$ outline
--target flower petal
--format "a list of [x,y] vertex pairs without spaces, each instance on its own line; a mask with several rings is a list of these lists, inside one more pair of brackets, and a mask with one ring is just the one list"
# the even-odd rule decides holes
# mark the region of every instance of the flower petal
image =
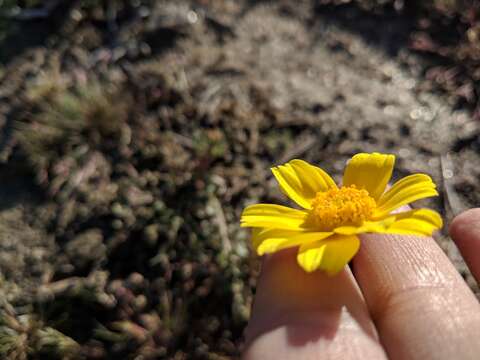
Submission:
[[344,235],[352,235],[366,233],[381,233],[386,231],[390,225],[392,225],[395,220],[395,216],[390,216],[378,221],[366,221],[360,226],[344,226],[336,228],[333,231],[334,233]]
[[428,209],[416,209],[409,211],[395,214],[396,220],[388,228],[386,232],[394,234],[405,234],[425,236],[431,236],[434,231],[443,227],[443,222],[441,216],[435,211]]
[[405,177],[399,180],[386,192],[381,196],[378,202],[379,206],[383,204],[392,198],[397,192],[402,191],[414,185],[421,184],[431,186],[435,186],[430,176],[424,174],[418,173],[420,174],[413,174]]
[[272,229],[259,229],[259,231],[255,231],[252,236],[252,243],[257,252],[258,255],[263,255],[267,253],[272,253],[284,249],[310,243],[324,239],[334,234],[330,232],[304,232],[284,230]]
[[392,211],[404,205],[420,199],[434,196],[438,196],[438,192],[436,190],[436,186],[428,175],[422,174],[414,174],[404,178],[395,183],[378,201],[374,216],[375,219],[387,216]]
[[331,275],[338,273],[353,257],[358,251],[360,244],[360,240],[355,236],[334,235],[326,239],[306,244],[300,246],[297,258],[298,263],[305,271],[310,272],[320,269]]
[[334,229],[333,233],[345,235],[350,235],[366,233],[378,233],[401,234],[405,234],[427,236],[431,236],[434,231],[441,228],[443,225],[442,219],[438,213],[429,209],[416,209],[409,211],[393,214],[378,221],[368,221],[358,227],[352,226],[345,226]]
[[331,188],[336,188],[336,185],[333,180],[325,171],[302,160],[295,159],[285,164],[271,169],[273,174],[277,180],[283,192],[291,199],[305,209],[311,209],[311,203],[317,192],[325,191]]
[[367,190],[372,197],[376,200],[378,200],[384,191],[391,177],[395,161],[395,156],[386,154],[375,153],[369,154],[365,153],[361,153],[353,156],[346,166],[343,178],[343,186],[347,186],[354,185],[358,188]]
[[246,207],[244,210],[241,217],[241,227],[262,227],[291,230],[297,230],[297,231],[305,229],[305,221],[308,216],[307,212],[283,206],[271,204],[257,204]]

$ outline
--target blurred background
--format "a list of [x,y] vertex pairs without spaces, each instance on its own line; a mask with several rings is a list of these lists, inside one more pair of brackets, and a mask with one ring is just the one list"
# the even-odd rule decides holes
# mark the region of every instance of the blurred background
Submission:
[[[397,154],[395,179],[413,172],[429,172],[440,187],[441,197],[425,202],[442,213],[447,221],[456,213],[479,204],[480,146],[479,136],[480,2],[473,0],[303,0],[299,1],[207,0],[161,1],[145,0],[0,0],[0,359],[225,359],[239,355],[255,289],[259,261],[250,250],[248,230],[238,228],[242,208],[254,202],[286,203],[268,169],[296,157],[318,164],[340,180],[346,159],[358,151],[378,151]],[[444,230],[437,239],[474,291],[478,291]]]

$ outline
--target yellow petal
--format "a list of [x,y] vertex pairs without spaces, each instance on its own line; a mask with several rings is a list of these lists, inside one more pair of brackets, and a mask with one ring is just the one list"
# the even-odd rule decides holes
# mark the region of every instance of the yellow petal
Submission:
[[332,233],[324,232],[302,232],[285,230],[271,229],[262,229],[253,233],[252,240],[253,245],[256,250],[258,255],[263,255],[267,253],[272,253],[284,249],[310,243],[313,242],[324,239],[332,235]]
[[422,184],[435,187],[435,185],[432,180],[430,176],[424,174],[418,173],[420,174],[415,174],[407,176],[399,180],[386,192],[381,196],[378,202],[378,206],[383,204],[392,198],[392,196],[401,191],[414,185],[418,184]]
[[317,192],[325,191],[331,188],[336,188],[336,185],[330,176],[325,171],[302,160],[295,159],[287,163],[287,164],[272,168],[272,172],[279,184],[283,192],[291,199],[305,209],[311,209],[311,203]]
[[377,208],[374,215],[375,219],[380,218],[387,215],[394,210],[402,206],[423,198],[438,196],[435,185],[429,176],[424,174],[414,174],[404,178],[395,183],[379,200],[377,204]]
[[381,233],[387,231],[388,227],[392,225],[395,220],[395,216],[392,215],[381,220],[377,221],[366,221],[360,226],[342,226],[334,229],[333,232],[337,234],[346,235],[352,235],[366,233]]
[[375,153],[369,154],[365,153],[361,153],[353,156],[346,166],[343,178],[343,186],[347,186],[354,185],[358,188],[367,190],[370,196],[377,200],[378,200],[385,189],[391,177],[395,161],[395,156],[393,155]]
[[337,234],[348,235],[367,233],[379,233],[400,234],[423,235],[431,236],[434,231],[441,228],[443,225],[442,219],[438,213],[429,209],[416,209],[414,210],[393,214],[379,221],[368,221],[358,227],[352,226],[345,226],[334,229],[333,232]]
[[431,236],[434,231],[443,227],[443,222],[441,216],[435,211],[428,209],[417,209],[401,213],[395,214],[396,220],[387,229],[386,233],[399,234],[405,234],[425,236]]
[[257,204],[246,207],[241,217],[241,227],[261,227],[291,230],[301,230],[305,228],[305,221],[308,215],[307,212],[283,206],[271,204]]
[[354,236],[333,235],[327,239],[306,244],[300,246],[297,258],[298,263],[305,271],[310,272],[314,271],[318,269],[325,271],[328,275],[334,275],[344,268],[344,267],[353,257],[358,251],[360,244],[358,237]]

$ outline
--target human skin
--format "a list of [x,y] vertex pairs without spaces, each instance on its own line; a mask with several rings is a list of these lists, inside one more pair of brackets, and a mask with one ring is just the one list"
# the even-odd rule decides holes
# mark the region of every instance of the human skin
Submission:
[[[296,263],[296,249],[288,249],[265,257],[263,262],[250,322],[246,331],[246,343],[243,359],[461,359],[480,359],[480,304],[453,265],[431,237],[371,234],[362,236],[360,250],[348,267],[336,276],[330,277],[319,271],[307,274]],[[472,209],[456,217],[451,223],[450,233],[475,278],[480,281],[480,209]]]

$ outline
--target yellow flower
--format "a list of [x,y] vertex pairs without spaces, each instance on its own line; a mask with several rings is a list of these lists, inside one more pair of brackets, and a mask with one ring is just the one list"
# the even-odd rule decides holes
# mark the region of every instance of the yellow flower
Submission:
[[399,208],[416,200],[438,195],[435,185],[430,177],[424,174],[413,174],[398,181],[386,191],[387,185],[391,177],[395,160],[394,155],[361,153],[355,155],[347,164],[343,177],[343,185],[339,188],[328,174],[321,169],[301,160],[293,160],[283,165],[271,169],[283,192],[304,210],[301,210],[273,204],[259,204],[248,206],[244,211],[241,218],[241,227],[253,227],[252,243],[259,256],[292,247],[298,247],[297,262],[307,273],[320,269],[332,275],[340,271],[353,257],[359,249],[360,241],[357,235],[364,233],[387,233],[429,236],[436,230],[442,227],[442,219],[435,211],[427,209],[418,209],[402,212],[393,212]]

